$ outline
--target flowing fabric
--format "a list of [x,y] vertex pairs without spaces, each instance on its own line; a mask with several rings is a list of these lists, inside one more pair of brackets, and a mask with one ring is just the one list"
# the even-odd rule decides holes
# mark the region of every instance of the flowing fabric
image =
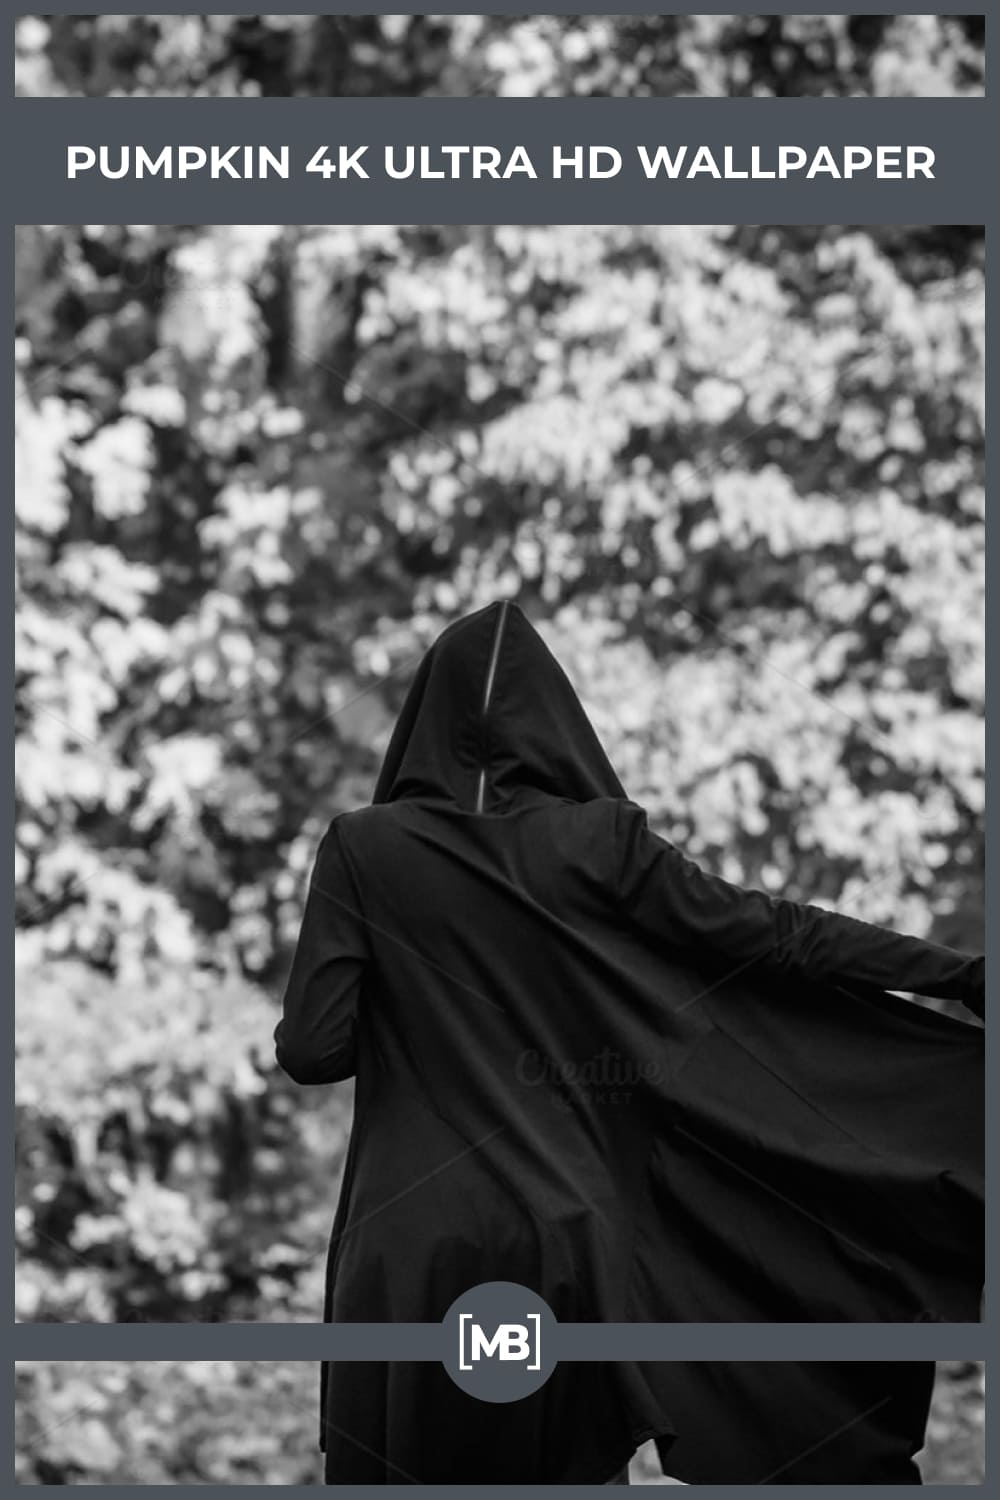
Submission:
[[[958,1000],[982,1013],[984,960],[833,913],[737,887],[706,873],[648,827],[645,812],[627,797],[566,676],[518,606],[502,602],[450,626],[423,658],[391,738],[371,806],[334,818],[317,854],[276,1038],[278,1061],[299,1082],[320,1084],[355,1077],[355,1113],[329,1255],[325,1318],[336,1321],[437,1321],[461,1292],[491,1279],[519,1282],[542,1296],[560,1321],[970,1321],[978,1319],[983,1269],[982,1028],[887,994],[890,989]],[[516,1431],[528,1473],[606,1481],[644,1437],[677,1434],[677,1413],[694,1430],[665,1365],[561,1367],[537,1396],[482,1417],[499,1432]],[[440,1435],[434,1475],[444,1483],[448,1402],[428,1367],[325,1366],[323,1395],[328,1474],[346,1483],[376,1455],[424,1481],[427,1424]],[[701,1381],[701,1433],[728,1432],[731,1471],[780,1467],[780,1443],[737,1433],[731,1400]],[[843,1395],[818,1376],[807,1407],[834,1428]],[[740,1388],[750,1410],[770,1411],[768,1389]]]
[[918,1484],[922,1481],[914,1456],[922,1446],[934,1383],[934,1365],[926,1362],[891,1363],[883,1362],[733,1363],[701,1362],[660,1367],[654,1377],[669,1403],[677,1435],[657,1443],[664,1471],[686,1483],[829,1484]]
[[[914,1455],[922,1448],[934,1377],[934,1364],[924,1362],[752,1363],[679,1362],[637,1366],[560,1365],[545,1388],[506,1407],[484,1403],[457,1388],[440,1365],[407,1363],[335,1366],[337,1403],[331,1405],[326,1436],[326,1482],[387,1484],[616,1483],[636,1445],[655,1437],[664,1473],[685,1483],[790,1484],[920,1484]],[[675,1430],[629,1430],[629,1412],[616,1393],[624,1387],[604,1378],[609,1368],[627,1381],[641,1378],[669,1407]],[[379,1413],[390,1416],[384,1439],[377,1439],[370,1411],[373,1397]]]

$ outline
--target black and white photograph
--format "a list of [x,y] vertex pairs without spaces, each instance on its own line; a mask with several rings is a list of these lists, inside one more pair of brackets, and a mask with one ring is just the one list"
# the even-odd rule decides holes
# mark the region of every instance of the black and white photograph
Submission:
[[[21,223],[15,231],[15,1312],[19,1324],[439,1324],[473,1288],[513,1283],[560,1324],[732,1324],[792,1325],[982,1324],[985,1271],[985,227],[981,224],[327,224]],[[522,1400],[476,1401],[436,1362],[120,1364],[88,1366],[30,1361],[18,1367],[18,1483],[982,1483],[982,1364],[671,1362],[565,1361]],[[984,93],[983,16],[125,16],[19,16],[15,84],[19,98],[361,96],[958,98]]]
[[[437,1321],[470,1286],[510,1280],[539,1293],[560,1322],[975,1322],[982,1288],[983,746],[982,232],[976,227],[584,226],[86,226],[22,226],[18,241],[18,1294],[22,1321]],[[384,1390],[371,1389],[372,1420],[386,1421]]]
[[680,14],[670,15],[591,14],[579,15],[20,15],[15,18],[15,90],[20,97],[107,97],[194,96],[249,98],[403,96],[472,97],[978,97],[985,93],[985,15]]

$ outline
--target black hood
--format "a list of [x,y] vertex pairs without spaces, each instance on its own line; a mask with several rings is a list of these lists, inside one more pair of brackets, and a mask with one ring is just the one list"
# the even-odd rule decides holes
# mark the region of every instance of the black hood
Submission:
[[524,791],[535,791],[578,802],[604,797],[624,798],[626,794],[565,673],[517,604],[502,600],[449,625],[422,658],[392,735],[373,795],[374,804],[410,797],[443,798],[469,811],[503,811]]

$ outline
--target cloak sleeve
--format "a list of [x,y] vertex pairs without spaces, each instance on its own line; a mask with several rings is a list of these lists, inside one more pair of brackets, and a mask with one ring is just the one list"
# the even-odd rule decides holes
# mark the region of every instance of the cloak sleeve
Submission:
[[984,959],[819,908],[738,887],[708,873],[647,827],[646,813],[634,803],[622,802],[618,813],[619,891],[627,910],[644,931],[678,947],[714,953],[740,967],[756,962],[794,978],[844,985],[853,983],[956,1000],[981,1017],[984,1010]]
[[283,1070],[299,1084],[333,1083],[348,1078],[354,1074],[358,998],[368,952],[366,928],[333,821],[320,843],[311,877],[302,923],[282,1001],[282,1015],[275,1032],[276,1058]]

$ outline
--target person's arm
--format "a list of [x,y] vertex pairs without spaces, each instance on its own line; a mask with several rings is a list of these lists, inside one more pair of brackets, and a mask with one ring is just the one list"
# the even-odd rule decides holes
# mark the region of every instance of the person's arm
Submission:
[[984,1011],[984,957],[973,956],[836,913],[736,886],[709,874],[648,828],[645,813],[633,803],[622,803],[618,814],[620,896],[627,910],[645,931],[658,934],[664,941],[718,955],[736,965],[757,962],[789,976],[829,983],[858,983],[959,1001],[980,1017]]
[[311,876],[302,923],[282,1001],[282,1017],[274,1033],[277,1062],[290,1077],[302,1085],[338,1082],[354,1074],[358,999],[368,950],[366,931],[334,822],[321,840]]

